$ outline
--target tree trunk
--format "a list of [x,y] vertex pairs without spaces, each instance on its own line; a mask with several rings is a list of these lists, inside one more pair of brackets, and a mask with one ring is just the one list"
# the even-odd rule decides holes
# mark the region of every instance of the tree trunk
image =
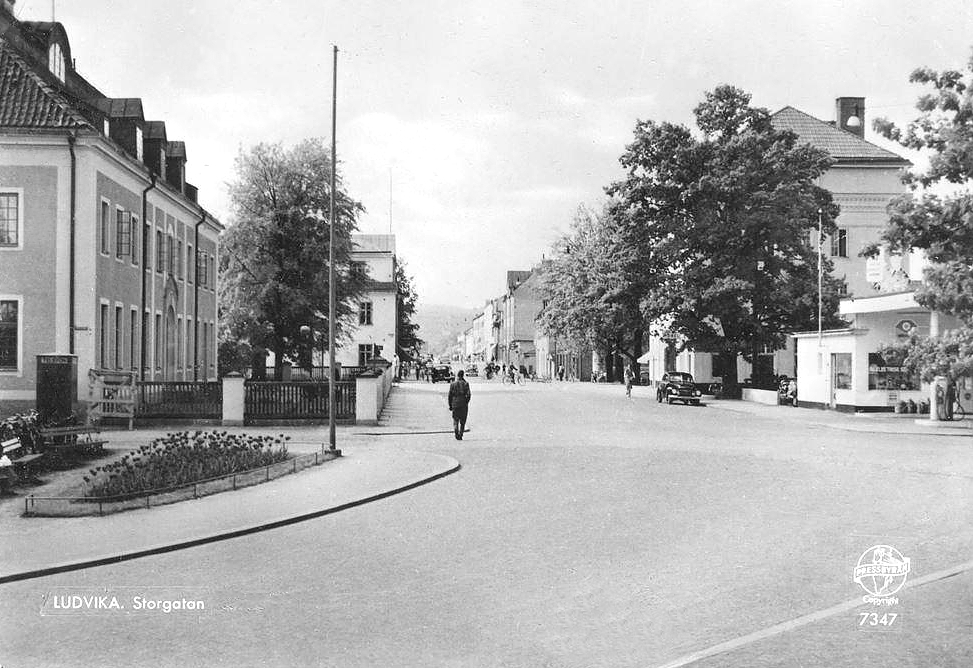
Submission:
[[722,379],[723,385],[723,394],[724,398],[738,399],[741,395],[737,370],[737,353],[723,352],[719,354],[721,361],[721,366],[723,373]]

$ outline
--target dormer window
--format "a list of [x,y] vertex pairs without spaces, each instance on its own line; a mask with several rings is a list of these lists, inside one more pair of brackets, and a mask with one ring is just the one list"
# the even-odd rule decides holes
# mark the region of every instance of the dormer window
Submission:
[[60,43],[55,42],[49,46],[49,69],[60,81],[64,82],[65,78],[65,62]]

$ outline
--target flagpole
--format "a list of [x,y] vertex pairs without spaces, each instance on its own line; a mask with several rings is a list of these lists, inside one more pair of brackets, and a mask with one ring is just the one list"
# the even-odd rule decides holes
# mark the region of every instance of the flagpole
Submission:
[[821,347],[822,343],[822,314],[823,310],[822,303],[823,272],[822,257],[823,233],[823,209],[818,208],[819,220],[819,233],[817,246],[818,256],[818,346]]
[[337,63],[338,47],[334,44],[333,49],[332,127],[330,188],[329,205],[329,336],[328,340],[329,352],[329,442],[331,451],[336,449],[336,426],[335,422],[336,402],[335,371],[335,341],[336,331],[335,320],[336,316],[335,255],[334,251],[336,218],[335,214],[336,184],[336,119]]

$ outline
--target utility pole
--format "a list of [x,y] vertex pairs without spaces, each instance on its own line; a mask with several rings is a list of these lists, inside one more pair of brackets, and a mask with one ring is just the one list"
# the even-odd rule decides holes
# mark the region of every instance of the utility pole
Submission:
[[822,338],[823,334],[822,325],[823,301],[822,291],[823,287],[823,264],[822,257],[823,235],[823,209],[818,208],[819,222],[819,234],[817,242],[818,270],[818,347],[822,347]]
[[336,117],[337,63],[338,47],[334,44],[333,51],[332,123],[331,162],[329,207],[329,333],[328,341],[329,351],[329,443],[331,451],[336,449],[336,426],[335,422],[336,402],[335,371],[335,344],[336,328],[335,324],[336,312],[335,259],[334,246],[335,242],[336,210],[335,202],[336,194]]

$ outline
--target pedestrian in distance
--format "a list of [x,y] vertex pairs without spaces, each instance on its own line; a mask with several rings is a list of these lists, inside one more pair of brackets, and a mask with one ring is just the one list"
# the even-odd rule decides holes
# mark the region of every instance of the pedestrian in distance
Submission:
[[464,377],[464,371],[458,370],[456,376],[456,380],[451,383],[448,395],[448,405],[453,417],[454,433],[456,440],[462,440],[468,413],[468,407],[471,397],[470,387]]
[[560,382],[564,382],[565,373],[565,369],[563,365],[561,365],[558,369],[558,378]]
[[627,397],[631,398],[631,394],[632,388],[634,381],[634,372],[631,366],[625,366],[625,372],[624,377],[626,392]]

